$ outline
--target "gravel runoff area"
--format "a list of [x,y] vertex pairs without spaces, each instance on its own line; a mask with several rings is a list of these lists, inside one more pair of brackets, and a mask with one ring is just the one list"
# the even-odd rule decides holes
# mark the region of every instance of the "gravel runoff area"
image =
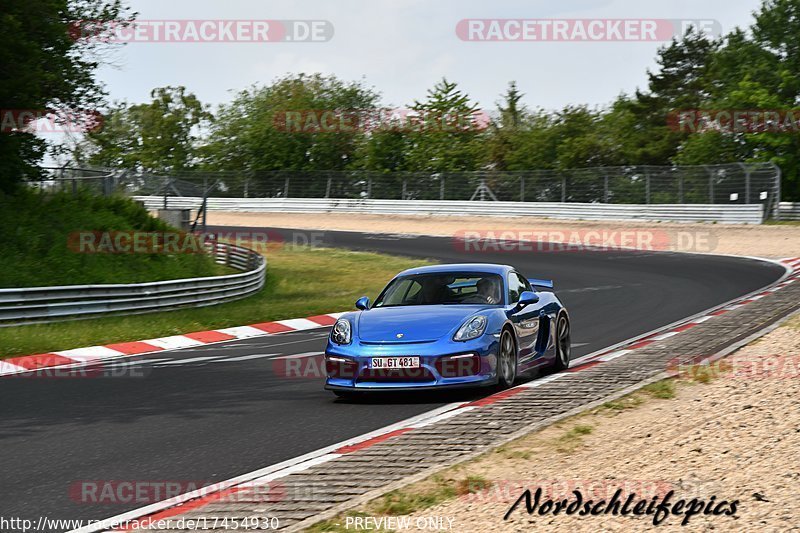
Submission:
[[523,217],[443,217],[343,214],[271,213],[228,212],[211,211],[208,215],[210,225],[246,226],[330,230],[342,230],[431,235],[479,235],[492,239],[531,240],[535,242],[549,240],[595,244],[609,242],[611,246],[630,244],[645,249],[756,256],[769,258],[800,257],[800,225],[736,225],[656,223],[628,221],[569,221]]

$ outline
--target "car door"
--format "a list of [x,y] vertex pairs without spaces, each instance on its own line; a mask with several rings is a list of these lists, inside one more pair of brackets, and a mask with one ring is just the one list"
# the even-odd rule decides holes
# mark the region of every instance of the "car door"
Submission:
[[[535,305],[530,305],[513,314],[510,318],[515,328],[520,345],[520,364],[532,359],[536,356],[535,345],[537,340],[539,327],[539,306]],[[518,273],[511,271],[508,276],[508,299],[509,305],[516,305],[523,291],[533,291],[528,281]]]

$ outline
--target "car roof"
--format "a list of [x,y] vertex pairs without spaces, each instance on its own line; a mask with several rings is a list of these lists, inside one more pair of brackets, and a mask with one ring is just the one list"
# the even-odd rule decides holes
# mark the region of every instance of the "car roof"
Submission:
[[398,274],[398,276],[432,273],[451,273],[449,272],[466,273],[477,272],[503,275],[515,269],[511,266],[494,264],[470,263],[463,264],[447,264],[419,267],[406,270]]

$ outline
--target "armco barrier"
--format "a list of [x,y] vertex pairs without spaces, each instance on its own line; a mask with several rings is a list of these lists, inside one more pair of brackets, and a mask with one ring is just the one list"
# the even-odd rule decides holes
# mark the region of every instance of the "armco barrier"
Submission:
[[800,220],[800,203],[781,202],[779,205],[779,214],[781,220]]
[[216,262],[242,271],[242,273],[219,276],[130,284],[102,284],[0,289],[0,327],[25,323],[48,322],[113,313],[137,314],[183,307],[199,307],[213,305],[246,297],[260,290],[264,283],[266,271],[266,261],[263,256],[246,248],[216,242],[210,244]]
[[[208,198],[208,209],[213,210],[252,212],[286,212],[309,213],[349,212],[374,214],[440,215],[531,216],[558,219],[599,220],[635,220],[677,222],[707,222],[749,224],[761,224],[764,218],[763,207],[758,204],[713,205],[709,204],[590,204],[568,203],[510,202],[390,200],[366,199],[309,199],[287,198]],[[199,197],[168,197],[168,205],[172,208],[197,208],[202,204]],[[164,198],[159,196],[136,196],[136,200],[143,201],[147,209],[156,209],[163,206]]]

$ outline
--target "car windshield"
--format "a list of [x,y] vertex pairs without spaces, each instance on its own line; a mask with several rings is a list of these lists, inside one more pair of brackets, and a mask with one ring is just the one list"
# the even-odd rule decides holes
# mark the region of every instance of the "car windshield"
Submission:
[[457,305],[461,304],[488,305],[502,304],[502,277],[496,274],[471,272],[473,273],[431,273],[410,275],[397,278],[390,283],[376,301],[373,307],[386,307],[428,305]]

